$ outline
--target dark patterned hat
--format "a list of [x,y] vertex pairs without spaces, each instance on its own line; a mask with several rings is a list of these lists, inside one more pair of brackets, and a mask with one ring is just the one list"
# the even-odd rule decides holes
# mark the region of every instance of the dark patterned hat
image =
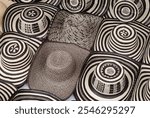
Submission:
[[40,38],[46,37],[48,32],[49,27],[50,27],[55,16],[58,10],[57,8],[51,5],[46,3],[31,4],[27,4],[15,3],[17,4],[12,4],[6,11],[4,15],[3,24],[3,28],[4,32],[8,32],[13,31],[17,32],[30,36]]
[[73,44],[62,43],[50,42],[45,42],[42,46],[42,47],[36,56],[36,57],[31,67],[28,80],[29,87],[32,89],[41,90],[49,92],[55,95],[63,100],[66,100],[73,92],[75,88],[82,66],[85,59],[89,54],[89,51],[88,51],[77,46]]
[[21,89],[19,90],[14,94],[10,100],[11,101],[59,101],[61,100],[57,97],[47,92],[38,90],[26,89]]
[[[0,101],[6,101],[10,100],[10,98],[14,95],[17,90],[17,88],[13,85],[10,83],[5,82],[0,80]],[[0,71],[1,73],[1,69]]]
[[142,23],[143,24],[147,25],[145,26],[150,26],[150,0],[110,0],[110,4],[109,9],[106,14],[106,17],[109,18],[117,18],[122,21],[125,22],[133,21],[135,20]]
[[141,64],[137,62],[124,56],[117,55],[114,53],[108,53],[93,52],[95,53],[91,53],[91,54],[85,63],[85,64],[81,73],[80,79],[76,87],[75,96],[77,100],[90,101],[95,101],[112,100],[119,101],[130,100],[132,91],[138,75],[140,65]]
[[150,31],[149,28],[137,22],[131,22],[127,24],[124,23],[120,21],[113,19],[108,19],[104,20],[98,31],[97,36],[95,40],[94,47],[94,51],[107,52],[113,52],[117,54],[128,56],[128,57],[140,62],[143,57],[144,52],[147,44]]
[[28,75],[29,69],[33,58],[35,54],[42,42],[34,38],[31,38],[17,33],[11,32],[13,33],[8,33],[4,34],[0,40],[0,44],[1,50],[0,48],[1,56],[1,71],[0,78],[1,80],[9,82],[18,87],[18,86],[22,86],[26,80]]

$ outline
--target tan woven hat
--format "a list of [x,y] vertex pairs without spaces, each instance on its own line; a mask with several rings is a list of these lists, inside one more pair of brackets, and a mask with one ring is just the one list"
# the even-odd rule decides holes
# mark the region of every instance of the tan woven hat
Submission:
[[81,13],[76,14],[72,14],[66,11],[59,11],[54,20],[48,36],[49,41],[55,41],[59,42],[72,43],[77,45],[85,49],[90,50],[93,44],[95,38],[100,24],[102,20],[100,17],[88,14],[79,14]]
[[64,100],[68,98],[73,92],[76,85],[77,80],[81,70],[83,63],[85,59],[89,54],[89,51],[88,51],[77,46],[73,44],[59,43],[45,42],[42,47],[38,53],[34,61],[30,71],[29,76],[28,83],[30,88],[33,89],[41,90],[49,92],[55,95],[61,99]]

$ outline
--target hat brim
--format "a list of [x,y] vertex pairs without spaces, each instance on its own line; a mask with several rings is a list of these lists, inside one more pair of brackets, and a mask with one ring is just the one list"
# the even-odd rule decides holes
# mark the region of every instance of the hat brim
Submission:
[[[122,51],[124,49],[120,49],[121,47],[118,43],[112,44],[115,48],[113,50],[108,46],[110,46],[108,41],[111,37],[110,38],[111,33],[115,27],[119,25],[124,24],[124,23],[115,19],[104,19],[102,23],[97,34],[94,44],[93,49],[94,51],[109,52],[114,52],[115,49],[115,53],[122,54],[120,55],[125,55],[140,62],[143,57],[144,52],[147,44],[150,31],[149,28],[137,22],[132,22],[128,23],[129,26],[133,28],[136,32],[137,34],[136,39],[137,41],[136,45],[130,46],[131,49],[130,50]],[[119,42],[123,44],[124,44],[123,40],[122,42]],[[132,47],[134,46],[134,48]],[[117,50],[116,48],[117,46]],[[131,50],[132,48],[132,52]]]
[[[86,64],[83,69],[80,79],[76,87],[75,96],[77,100],[88,101],[101,101],[112,100],[117,101],[130,100],[132,91],[136,80],[138,75],[139,69],[140,64],[135,61],[134,61],[130,59],[126,59],[125,57],[121,57],[115,54],[109,53],[102,53],[96,52],[92,54],[91,54],[89,58],[86,62]],[[103,95],[96,91],[91,85],[91,76],[95,69],[98,64],[103,61],[108,59],[109,60],[115,60],[117,61],[123,66],[125,74],[127,81],[126,85],[123,91],[116,95]]]
[[[36,52],[42,43],[42,42],[35,38],[32,38],[18,33],[12,32],[7,32],[9,33],[4,33],[1,38],[0,43],[0,47],[3,47],[3,45],[6,45],[4,44],[12,40],[20,40],[27,44],[28,45],[30,50],[31,50],[33,56],[34,56]],[[28,75],[27,73],[28,73],[27,71],[25,75],[25,73],[21,73],[21,71],[16,78],[15,76],[14,78],[14,76],[18,75],[14,72],[13,70],[11,74],[9,73],[2,67],[1,69],[2,69],[1,71],[0,80],[7,81],[14,84],[15,86],[19,87],[23,85],[26,80]],[[14,74],[13,76],[12,74],[13,72]],[[29,67],[31,65],[30,63]],[[1,53],[1,48],[0,51]],[[21,76],[21,77],[18,77],[19,76]],[[27,70],[29,71],[29,69]],[[22,77],[21,75],[23,75]],[[16,61],[17,63],[17,60]]]
[[145,89],[145,86],[150,79],[149,76],[150,78],[150,70],[149,72],[150,66],[146,64],[142,64],[139,77],[136,83],[135,88],[133,92],[133,95],[131,100],[136,101],[145,101],[144,95],[145,91],[144,93]]
[[[36,57],[31,67],[30,73],[29,74],[28,83],[30,88],[33,89],[41,90],[49,92],[55,95],[63,100],[67,99],[73,92],[75,88],[77,80],[79,79],[79,75],[83,64],[85,59],[89,54],[89,51],[83,49],[73,44],[60,43],[50,42],[46,42],[42,47],[36,56]],[[73,74],[71,77],[64,81],[51,80],[51,77],[46,75],[44,69],[43,69],[45,65],[44,65],[46,61],[48,55],[52,53],[53,51],[57,51],[55,50],[60,50],[69,52],[72,56],[76,63],[75,69]]]
[[10,5],[6,11],[3,18],[3,32],[8,32],[13,31],[18,32],[17,23],[18,20],[20,16],[19,16],[22,10],[27,7],[34,6],[41,8],[44,12],[46,16],[49,20],[49,28],[52,24],[53,19],[54,21],[55,16],[58,11],[58,8],[49,4],[45,3],[41,3],[35,4],[37,3],[33,4],[35,3],[28,4],[17,3]]

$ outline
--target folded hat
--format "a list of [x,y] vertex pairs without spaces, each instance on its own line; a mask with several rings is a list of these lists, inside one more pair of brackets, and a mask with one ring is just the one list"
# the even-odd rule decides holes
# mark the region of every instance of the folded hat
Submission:
[[150,101],[150,40],[149,42],[146,49],[145,53],[143,57],[143,60],[141,66],[140,73],[135,86],[133,93],[132,100],[135,101]]
[[29,37],[27,37],[27,36],[12,32],[7,33],[3,34],[0,40],[0,44],[1,50],[0,48],[1,56],[1,63],[0,61],[1,69],[0,80],[6,81],[11,83],[18,87],[22,86],[26,80],[28,75],[29,69],[33,58],[40,45],[43,43],[37,39]]
[[31,67],[28,80],[29,87],[32,89],[41,90],[49,92],[55,95],[63,100],[66,100],[72,94],[74,90],[84,61],[87,56],[88,56],[89,53],[90,52],[77,46],[73,44],[61,43],[59,43],[45,42],[42,46],[40,50],[36,56]]
[[93,51],[108,52],[113,52],[117,54],[122,55],[128,56],[128,57],[140,62],[142,60],[144,52],[146,48],[150,31],[148,27],[145,26],[140,23],[136,22],[131,22],[127,24],[117,20],[113,19],[104,19],[99,29],[95,40],[94,47]]
[[132,0],[110,0],[110,4],[109,9],[105,15],[105,17],[110,18],[117,18],[122,21],[124,22],[128,22],[136,20],[136,21],[140,22],[145,25],[148,26],[150,26],[150,20],[149,22],[150,16],[150,12],[149,14],[150,8],[150,1],[148,0],[136,0],[138,1]]
[[97,32],[100,24],[102,20],[102,18],[88,14],[73,14],[69,13],[66,11],[60,11],[56,16],[53,23],[48,35],[48,39],[49,41],[71,43],[75,44],[85,49],[90,50],[93,45],[96,35]]
[[3,22],[3,28],[4,32],[8,32],[12,31],[17,32],[30,36],[38,38],[44,38],[47,36],[48,30],[48,29],[51,25],[56,14],[58,10],[58,8],[52,5],[45,3],[32,3],[28,4],[17,3],[13,4],[12,4],[6,11],[4,15]]
[[84,66],[81,72],[80,78],[76,87],[75,96],[77,100],[86,101],[97,101],[110,100],[121,101],[130,100],[133,89],[137,78],[140,66],[140,63],[136,61],[129,58],[124,57],[126,56],[121,56],[114,53],[106,52],[102,53],[98,52],[92,52],[89,57],[86,61]]
[[[13,93],[14,95],[17,90],[17,88],[13,85],[11,83],[5,82],[0,80],[0,101],[6,101],[10,100],[10,99],[13,95]],[[1,73],[1,69],[0,71]]]
[[14,94],[10,100],[11,101],[60,101],[60,99],[53,95],[47,92],[43,91],[28,89],[21,89],[19,90]]

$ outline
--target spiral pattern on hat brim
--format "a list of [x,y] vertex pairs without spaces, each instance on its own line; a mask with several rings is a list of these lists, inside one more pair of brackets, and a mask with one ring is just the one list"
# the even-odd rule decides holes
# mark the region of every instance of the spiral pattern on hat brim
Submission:
[[149,87],[150,75],[150,66],[146,64],[142,64],[139,77],[137,80],[133,93],[132,100],[135,101],[150,101],[150,93],[149,95],[150,91]]
[[[90,56],[85,63],[85,66],[84,66],[79,80],[76,87],[75,96],[78,99],[76,100],[87,101],[93,101],[114,100],[121,101],[130,100],[132,91],[136,81],[138,74],[140,65],[141,64],[137,62],[132,60],[125,57],[119,57],[121,56],[114,54],[116,53],[104,53],[96,52],[90,55]],[[119,62],[123,67],[125,71],[125,75],[127,79],[127,82],[125,88],[122,92],[117,95],[103,95],[97,92],[92,88],[91,83],[91,76],[97,65],[101,62],[108,59],[108,60],[112,59]]]
[[[35,3],[26,4],[18,3],[10,5],[10,6],[6,11],[4,15],[3,24],[3,32],[12,32],[10,31],[16,32],[20,32],[18,28],[18,20],[20,16],[20,14],[24,8],[28,7],[32,7],[33,6],[38,7],[43,10],[45,15],[49,22],[49,25],[47,29],[50,28],[55,17],[55,16],[59,9],[56,7],[50,4],[45,3],[41,3],[41,2],[37,4]],[[42,34],[37,34],[39,35],[37,36],[42,38],[43,36],[44,34],[45,36],[45,32],[40,33]]]
[[67,12],[76,13],[83,12],[87,10],[92,4],[92,0],[62,0],[60,4],[60,8],[69,11]]
[[[136,3],[137,8],[138,6],[139,13],[137,19],[134,19],[139,22],[140,22],[146,26],[150,26],[150,12],[149,14],[150,8],[150,1],[148,0],[132,0],[132,2]],[[110,3],[109,8],[104,17],[107,18],[116,18],[113,7],[115,6],[116,2],[118,2],[118,0],[110,0]],[[123,0],[122,0],[123,2],[125,1]],[[128,2],[127,0],[126,2]]]
[[57,97],[47,92],[38,90],[28,89],[21,89],[17,91],[10,100],[13,101],[59,101],[61,100]]
[[0,51],[1,51],[1,72],[0,79],[4,81],[10,82],[11,83],[17,87],[19,87],[23,85],[27,78],[29,70],[31,63],[32,60],[35,54],[39,47],[42,43],[42,42],[36,39],[27,37],[16,33],[8,33],[4,35],[3,35],[1,39],[0,46],[2,47]]
[[58,6],[60,4],[61,0],[42,0],[39,2],[43,2],[54,5],[54,6]]
[[97,16],[103,16],[106,12],[108,9],[109,5],[109,1],[107,0],[93,0],[93,4],[92,5],[86,12]]
[[12,96],[17,90],[17,88],[13,85],[10,83],[5,82],[1,81],[0,82],[0,101],[6,101],[10,100],[10,99]]
[[[104,21],[100,27],[95,40],[94,45],[94,51],[110,52],[114,52],[118,54],[125,55],[137,61],[141,61],[142,57],[143,59],[143,54],[145,50],[147,43],[149,35],[149,29],[143,25],[138,24],[140,23],[134,22],[128,23],[128,25],[124,24],[120,21],[111,19],[106,19],[108,20],[104,20]],[[123,40],[126,39],[128,40]]]

